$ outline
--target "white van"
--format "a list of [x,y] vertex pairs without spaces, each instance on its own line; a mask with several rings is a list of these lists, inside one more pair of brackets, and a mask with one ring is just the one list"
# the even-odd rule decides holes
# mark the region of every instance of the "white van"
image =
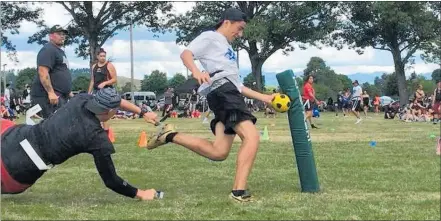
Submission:
[[[144,102],[154,103],[156,100],[156,95],[154,92],[146,91],[141,91],[137,92],[134,92],[134,96],[135,104],[139,105],[140,104]],[[127,92],[123,94],[122,98],[131,102],[132,102],[131,93],[132,92]]]

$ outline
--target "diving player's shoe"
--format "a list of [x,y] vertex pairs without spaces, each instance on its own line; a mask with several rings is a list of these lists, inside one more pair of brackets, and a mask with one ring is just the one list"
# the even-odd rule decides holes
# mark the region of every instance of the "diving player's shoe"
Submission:
[[175,132],[175,126],[172,124],[165,124],[160,131],[149,138],[146,148],[150,150],[154,149],[162,145],[166,144],[166,138],[168,134]]

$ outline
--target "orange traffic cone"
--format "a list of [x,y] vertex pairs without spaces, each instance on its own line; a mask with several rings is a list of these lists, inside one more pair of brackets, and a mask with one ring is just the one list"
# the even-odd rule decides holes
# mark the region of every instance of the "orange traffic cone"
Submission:
[[143,148],[147,146],[148,141],[147,139],[147,135],[145,131],[142,131],[138,140],[138,146],[139,148]]
[[109,139],[113,144],[115,141],[115,137],[113,131],[114,130],[110,127],[109,126],[108,135]]

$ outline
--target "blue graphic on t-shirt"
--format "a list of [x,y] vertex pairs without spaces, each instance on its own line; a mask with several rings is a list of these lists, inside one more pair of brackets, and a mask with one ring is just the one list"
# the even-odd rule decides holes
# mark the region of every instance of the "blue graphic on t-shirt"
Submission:
[[236,53],[230,48],[228,48],[228,50],[225,54],[225,58],[226,56],[229,60],[233,61],[236,61],[237,59]]

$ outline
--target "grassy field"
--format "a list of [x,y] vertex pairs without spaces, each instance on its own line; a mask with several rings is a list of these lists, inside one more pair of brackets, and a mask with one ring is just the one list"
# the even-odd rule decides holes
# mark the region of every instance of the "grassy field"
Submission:
[[[427,123],[407,123],[382,119],[381,116],[374,116],[357,125],[353,116],[345,118],[324,114],[316,121],[320,129],[311,131],[313,146],[321,190],[318,194],[301,193],[298,175],[286,115],[279,115],[276,120],[263,118],[260,114],[257,126],[261,129],[268,125],[271,141],[263,141],[249,182],[250,189],[256,198],[255,202],[244,204],[234,202],[228,198],[234,177],[235,161],[239,142],[235,142],[232,152],[227,160],[220,162],[213,162],[176,145],[163,146],[151,152],[136,147],[137,138],[142,130],[152,133],[155,129],[139,120],[112,120],[116,136],[114,160],[119,175],[139,188],[155,188],[165,191],[165,199],[156,201],[143,202],[123,197],[105,188],[94,166],[92,157],[86,154],[77,156],[49,171],[28,191],[19,195],[1,195],[1,219],[113,219],[187,219],[196,220],[219,219],[249,220],[262,219],[301,220],[314,219],[327,220],[331,219],[372,220],[382,219],[393,220],[440,220],[440,157],[435,155],[435,139],[429,135],[439,135],[440,127]],[[169,119],[168,122],[177,124],[178,130],[204,137],[211,137],[207,124],[202,124],[202,119]],[[376,148],[368,145],[373,139],[377,142]]]

